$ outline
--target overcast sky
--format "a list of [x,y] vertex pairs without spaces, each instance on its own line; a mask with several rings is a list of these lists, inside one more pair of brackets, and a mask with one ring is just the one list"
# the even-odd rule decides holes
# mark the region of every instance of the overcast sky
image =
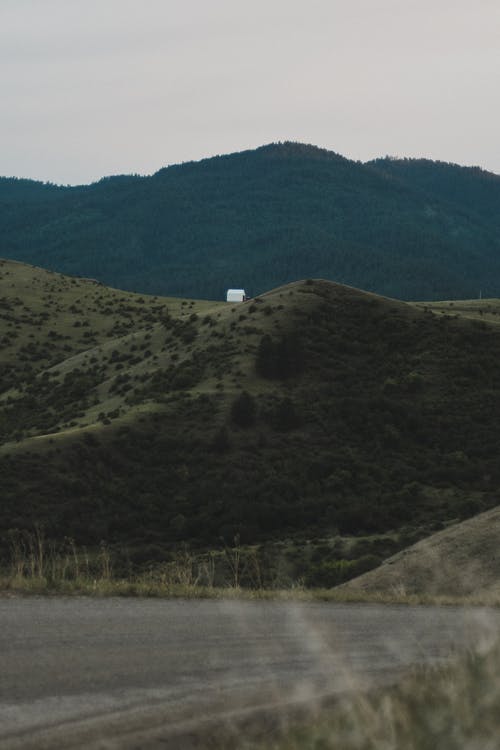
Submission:
[[320,145],[361,161],[382,155],[419,156],[481,166],[500,174],[500,0],[245,0],[0,0],[0,174],[31,177],[66,184],[89,182],[106,175],[133,172],[148,174],[168,164],[255,147],[276,140],[294,140]]

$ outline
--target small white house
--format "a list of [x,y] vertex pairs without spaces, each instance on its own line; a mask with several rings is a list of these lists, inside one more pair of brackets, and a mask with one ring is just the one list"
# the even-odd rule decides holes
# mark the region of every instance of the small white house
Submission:
[[232,303],[237,302],[244,302],[247,298],[244,289],[227,289],[227,301]]

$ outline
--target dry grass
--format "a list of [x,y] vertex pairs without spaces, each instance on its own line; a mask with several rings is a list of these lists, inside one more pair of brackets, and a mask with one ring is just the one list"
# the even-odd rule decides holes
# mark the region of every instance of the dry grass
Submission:
[[216,551],[194,553],[187,548],[178,551],[173,559],[156,565],[143,572],[122,577],[114,572],[112,556],[105,543],[92,550],[77,546],[70,537],[59,543],[46,539],[43,528],[36,526],[33,532],[23,531],[11,532],[9,536],[9,560],[0,569],[0,595],[43,595],[134,596],[176,598],[220,598],[263,599],[349,603],[361,602],[378,604],[500,606],[500,591],[487,591],[462,595],[440,595],[430,592],[410,593],[402,586],[389,586],[384,589],[363,588],[355,584],[365,576],[336,588],[307,588],[300,582],[283,587],[278,578],[272,588],[258,584],[242,587],[240,583],[241,547],[226,548],[223,555],[228,560],[227,575],[216,583]]
[[197,583],[180,583],[163,576],[160,572],[153,572],[128,578],[120,578],[82,575],[78,577],[53,579],[42,576],[15,575],[10,571],[0,572],[0,596],[21,595],[80,595],[102,597],[120,596],[170,598],[204,598],[253,600],[310,601],[319,601],[343,604],[355,603],[390,604],[432,606],[482,606],[496,607],[500,606],[500,596],[490,594],[464,597],[412,595],[395,592],[384,593],[352,592],[337,588],[329,589],[307,589],[299,585],[285,589],[245,588],[229,584],[222,586],[201,585]]
[[[327,709],[318,709],[316,716],[275,733],[274,738],[264,742],[238,739],[238,750],[497,750],[500,746],[500,640],[496,644],[462,656],[446,666],[418,668],[397,686],[369,694],[350,695],[337,701]],[[219,745],[219,750],[228,750],[235,747],[234,743]]]
[[345,589],[362,596],[366,593],[372,595],[390,593],[420,597],[443,598],[500,600],[500,557],[498,553],[498,541],[500,530],[500,506],[440,531],[399,552],[385,561],[381,566],[343,585]]

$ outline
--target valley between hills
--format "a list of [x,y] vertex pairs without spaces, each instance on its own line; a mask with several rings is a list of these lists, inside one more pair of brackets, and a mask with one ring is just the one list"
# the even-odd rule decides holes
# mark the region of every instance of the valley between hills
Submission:
[[67,276],[5,259],[0,262],[0,454],[2,559],[37,537],[53,547],[98,550],[105,544],[118,576],[174,560],[176,554],[214,554],[211,581],[217,583],[217,561],[224,560],[232,576],[238,549],[238,585],[284,587],[299,583],[309,586],[335,586],[376,566],[421,539],[498,505],[500,421],[500,299],[425,303],[402,302],[327,281],[308,279],[285,285],[240,304],[142,295],[109,288],[94,280]]

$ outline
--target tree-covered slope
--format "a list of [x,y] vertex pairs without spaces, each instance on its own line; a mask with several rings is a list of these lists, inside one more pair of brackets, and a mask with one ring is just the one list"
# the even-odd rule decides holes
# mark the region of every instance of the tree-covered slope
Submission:
[[463,167],[456,164],[422,159],[406,159],[384,158],[368,163],[378,171],[412,185],[415,190],[419,190],[429,197],[445,202],[456,211],[458,208],[494,226],[500,226],[500,177],[477,167]]
[[0,400],[0,537],[10,529],[43,526],[50,538],[74,537],[79,543],[96,544],[102,539],[134,546],[184,541],[210,544],[239,535],[244,542],[312,535],[378,533],[463,518],[498,504],[500,420],[500,349],[499,302],[485,301],[465,310],[478,319],[462,317],[458,307],[418,307],[326,281],[310,280],[284,286],[239,305],[141,297],[6,261],[0,267],[1,322],[7,334],[0,351],[2,386]]
[[117,287],[148,293],[221,299],[227,287],[242,286],[254,295],[301,277],[321,277],[404,299],[436,299],[459,298],[500,294],[500,241],[498,237],[500,177],[479,171],[444,164],[381,161],[364,165],[315,147],[288,143],[165,168],[150,177],[126,176],[108,178],[90,186],[58,187],[24,180],[0,179],[0,255],[64,272],[94,278]]

